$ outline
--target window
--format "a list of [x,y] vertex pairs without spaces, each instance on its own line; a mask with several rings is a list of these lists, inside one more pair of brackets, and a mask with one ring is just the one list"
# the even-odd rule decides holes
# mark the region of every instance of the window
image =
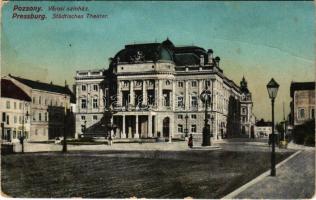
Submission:
[[196,97],[195,95],[191,97],[191,107],[197,107],[198,106],[198,102],[197,95]]
[[82,91],[86,91],[86,85],[82,85],[81,88]]
[[81,120],[85,120],[86,118],[83,114],[81,117]]
[[14,129],[13,133],[13,137],[15,140],[16,136],[16,131]]
[[183,119],[183,115],[178,115],[178,119]]
[[6,116],[7,119],[6,120],[7,124],[9,124],[9,115]]
[[181,81],[179,82],[178,83],[178,87],[183,88],[183,82]]
[[93,108],[98,108],[98,99],[93,99]]
[[17,116],[14,116],[14,122],[16,125],[17,121]]
[[311,118],[314,119],[315,117],[315,109],[311,109]]
[[93,120],[97,120],[98,118],[98,116],[97,115],[93,115]]
[[242,117],[242,121],[245,122],[246,122],[246,117]]
[[198,117],[194,114],[192,114],[191,117],[191,119],[196,119]]
[[41,121],[41,113],[39,113],[39,121]]
[[183,96],[179,96],[177,97],[178,101],[177,100],[178,104],[178,107],[183,107],[184,105],[184,97]]
[[299,117],[302,119],[306,118],[305,117],[305,110],[304,109],[300,109],[299,112]]
[[210,80],[206,80],[206,86],[209,87],[211,86],[211,81]]
[[40,95],[39,97],[39,102],[40,106],[42,102],[41,100],[42,100]]
[[33,97],[32,100],[33,104],[35,104],[35,97]]
[[10,109],[10,101],[6,101],[6,108],[9,109]]
[[191,85],[192,83],[192,87],[197,87],[197,82],[196,81],[192,81]]
[[6,113],[4,111],[2,114],[2,122],[5,122],[6,120]]
[[166,85],[170,85],[170,81],[168,79],[166,82]]
[[183,133],[183,125],[179,124],[178,125],[178,133]]
[[192,125],[191,126],[191,131],[192,133],[196,133],[196,125],[194,124]]
[[81,108],[84,109],[87,107],[86,102],[87,102],[86,99],[81,99]]
[[22,116],[19,116],[19,122],[21,125],[22,121]]
[[14,109],[17,109],[17,106],[15,101],[14,104]]
[[47,105],[47,99],[45,99],[44,104]]
[[242,113],[246,113],[246,108],[242,108]]
[[93,89],[94,91],[98,91],[98,85],[93,85]]
[[48,119],[48,113],[46,111],[45,116],[45,120],[47,123]]
[[22,109],[22,103],[20,101],[19,105],[19,109]]

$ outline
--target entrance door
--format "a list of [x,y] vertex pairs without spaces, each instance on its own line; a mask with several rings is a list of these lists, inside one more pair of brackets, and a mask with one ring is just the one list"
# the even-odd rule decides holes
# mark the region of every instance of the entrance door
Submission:
[[167,137],[168,138],[169,137],[170,121],[169,117],[165,117],[167,118],[164,118],[163,123],[163,137]]

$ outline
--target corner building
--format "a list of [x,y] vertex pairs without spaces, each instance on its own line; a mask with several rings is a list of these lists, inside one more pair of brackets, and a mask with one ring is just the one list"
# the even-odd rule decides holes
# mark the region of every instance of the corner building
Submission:
[[[226,137],[232,137],[240,134],[240,101],[241,95],[240,88],[231,80],[226,77],[220,67],[220,57],[214,57],[212,49],[206,50],[196,46],[189,46],[177,47],[168,39],[161,43],[152,43],[127,45],[112,58],[108,69],[103,71],[77,71],[76,78],[77,106],[77,134],[88,134],[105,136],[96,130],[105,130],[109,120],[108,116],[113,116],[112,121],[117,127],[112,133],[115,138],[142,138],[163,137],[167,139],[184,137],[186,128],[188,129],[188,134],[193,134],[195,138],[202,137],[205,115],[205,106],[199,96],[205,89],[210,91],[212,100],[208,107],[208,119],[214,140]],[[98,88],[102,91],[97,94],[87,93],[86,88]],[[91,117],[94,111],[97,121],[85,120],[87,116]],[[92,72],[99,74],[94,78]]]

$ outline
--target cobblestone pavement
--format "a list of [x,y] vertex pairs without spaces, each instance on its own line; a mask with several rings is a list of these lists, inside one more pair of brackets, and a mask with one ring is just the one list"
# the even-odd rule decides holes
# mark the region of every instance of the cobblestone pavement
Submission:
[[268,176],[264,177],[256,183],[247,188],[235,196],[231,196],[231,198],[244,199],[242,198],[253,199],[300,199],[313,198],[315,191],[315,153],[314,149],[310,148],[307,150],[303,150],[298,154],[292,158],[276,169],[276,177]]

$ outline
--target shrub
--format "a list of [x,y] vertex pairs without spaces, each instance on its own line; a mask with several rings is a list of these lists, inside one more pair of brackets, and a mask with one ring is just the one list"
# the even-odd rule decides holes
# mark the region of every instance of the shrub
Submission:
[[293,139],[295,143],[299,144],[303,144],[311,146],[311,145],[314,146],[315,144],[315,122],[316,121],[312,120],[300,125],[298,125],[294,127],[293,132]]

